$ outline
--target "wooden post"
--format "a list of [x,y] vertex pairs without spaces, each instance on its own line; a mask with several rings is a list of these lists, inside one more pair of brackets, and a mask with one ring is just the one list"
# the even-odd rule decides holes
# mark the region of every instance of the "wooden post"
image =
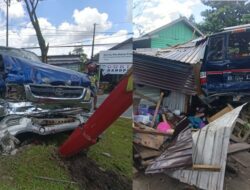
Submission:
[[160,97],[157,103],[153,118],[151,123],[151,127],[154,127],[155,122],[156,118],[157,115],[160,107],[160,105],[162,101],[164,94],[165,93],[161,92]]

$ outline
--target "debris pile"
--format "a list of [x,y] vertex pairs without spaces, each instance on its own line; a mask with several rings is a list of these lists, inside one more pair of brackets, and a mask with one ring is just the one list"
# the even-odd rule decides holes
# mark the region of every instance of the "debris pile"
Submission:
[[[133,158],[135,167],[140,170],[145,170],[145,174],[164,173],[185,183],[196,186],[201,189],[206,189],[223,190],[225,171],[232,171],[235,173],[239,172],[238,165],[246,169],[250,169],[250,146],[249,142],[250,132],[250,124],[248,124],[248,116],[247,112],[248,106],[242,111],[244,105],[234,108],[229,104],[225,107],[216,113],[208,115],[205,107],[194,107],[194,114],[182,113],[177,110],[169,110],[162,102],[165,94],[161,93],[157,102],[151,100],[153,99],[144,94],[140,97],[140,93],[135,93],[134,114],[134,136],[133,143],[134,153]],[[144,105],[145,100],[154,104],[154,106]]]
[[76,128],[81,124],[85,123],[89,115],[84,112],[81,108],[72,108],[46,109],[39,108],[32,104],[28,102],[20,102],[18,103],[14,103],[8,104],[3,106],[5,111],[5,115],[2,115],[0,122],[0,154],[13,154],[12,150],[15,150],[20,142],[18,141],[24,141],[34,136],[43,136],[50,135],[62,132],[70,131]]

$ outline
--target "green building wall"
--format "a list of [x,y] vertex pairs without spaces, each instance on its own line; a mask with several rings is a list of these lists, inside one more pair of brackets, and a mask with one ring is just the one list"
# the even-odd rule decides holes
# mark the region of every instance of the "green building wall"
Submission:
[[194,35],[192,29],[183,22],[180,22],[173,25],[159,31],[154,34],[154,36],[157,36],[151,39],[151,48],[164,48],[172,46],[179,44],[182,44],[198,37],[198,35]]

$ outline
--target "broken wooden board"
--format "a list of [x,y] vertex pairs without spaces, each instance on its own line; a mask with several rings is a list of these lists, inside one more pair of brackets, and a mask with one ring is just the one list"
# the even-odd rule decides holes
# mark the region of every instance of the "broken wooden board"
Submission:
[[228,154],[231,154],[237,152],[246,150],[250,149],[250,144],[246,143],[232,143],[234,144],[229,144],[228,149]]
[[161,133],[157,131],[154,129],[148,127],[144,129],[141,129],[137,127],[133,127],[133,142],[140,145],[150,148],[154,149],[159,150],[159,149],[164,142],[164,141],[170,136],[164,133]]
[[244,152],[239,152],[234,154],[230,156],[232,158],[244,167],[246,167],[244,168],[250,167],[250,153],[246,151],[242,151]]
[[149,148],[146,148],[146,147],[135,144],[133,145],[136,146],[137,153],[140,158],[144,160],[146,159],[153,158],[158,156],[163,152]]
[[208,118],[207,119],[209,123],[210,123],[219,118],[225,114],[233,110],[234,109],[229,103],[226,108],[225,106],[225,108],[218,112],[214,115]]
[[197,165],[193,165],[192,168],[194,170],[198,170],[209,171],[213,171],[220,172],[221,168],[220,166],[207,165],[195,164]]
[[178,179],[182,182],[197,186],[198,188],[211,190],[221,190],[223,189],[225,169],[226,163],[229,140],[233,127],[240,112],[244,105],[242,105],[231,111],[225,114],[221,117],[212,122],[197,132],[192,134],[193,142],[193,152],[192,156],[193,164],[211,165],[215,165],[221,168],[220,172],[204,171],[198,171],[186,169],[178,169],[174,171],[166,171],[164,172],[174,178]]

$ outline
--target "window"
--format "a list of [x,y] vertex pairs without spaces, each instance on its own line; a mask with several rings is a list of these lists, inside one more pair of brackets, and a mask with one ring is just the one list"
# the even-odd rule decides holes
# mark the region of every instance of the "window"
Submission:
[[234,33],[230,34],[229,39],[228,51],[228,55],[230,59],[244,58],[245,57],[250,56],[250,33],[249,31],[247,32]]
[[210,61],[219,61],[223,59],[223,51],[224,37],[222,36],[218,36],[216,37],[211,37],[209,41],[208,51],[207,58]]

